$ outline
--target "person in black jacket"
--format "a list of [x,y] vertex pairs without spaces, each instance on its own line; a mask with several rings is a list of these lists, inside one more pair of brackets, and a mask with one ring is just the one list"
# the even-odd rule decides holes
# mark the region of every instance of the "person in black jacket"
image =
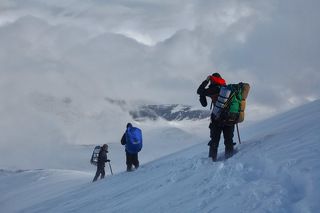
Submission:
[[101,178],[102,180],[105,176],[105,162],[110,162],[110,161],[107,157],[108,149],[108,145],[106,144],[104,144],[101,148],[98,156],[97,169],[95,176],[93,180],[94,183],[99,177],[101,174]]
[[[132,171],[132,167],[134,164],[134,166],[136,170],[139,166],[138,153],[129,153],[126,149],[126,159],[127,171]],[[126,145],[126,133],[124,133],[121,139],[121,143],[122,145]],[[132,127],[132,124],[131,123],[127,123],[127,124],[126,128],[131,127]]]
[[[234,124],[227,124],[213,118],[213,115],[211,115],[211,122],[209,126],[210,130],[210,135],[211,141],[208,143],[209,147],[209,157],[211,157],[213,161],[217,161],[217,155],[220,138],[222,132],[224,137],[225,151],[225,158],[228,158],[232,156],[234,151],[233,136],[234,138]],[[212,99],[212,103],[211,108],[213,104],[214,105],[218,98],[221,86],[225,86],[226,84],[225,80],[221,77],[219,73],[215,73],[211,76],[208,76],[206,80],[202,82],[197,91],[200,96],[200,102],[203,107],[207,107],[207,102],[206,97],[210,97]]]

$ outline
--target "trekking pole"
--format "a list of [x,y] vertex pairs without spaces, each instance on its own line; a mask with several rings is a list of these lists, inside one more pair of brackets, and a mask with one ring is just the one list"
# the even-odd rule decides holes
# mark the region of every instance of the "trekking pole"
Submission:
[[238,123],[236,125],[238,138],[239,140],[240,145],[241,143],[241,141],[239,132]]
[[108,162],[109,164],[109,166],[110,170],[112,176],[113,174],[112,168],[110,162]]

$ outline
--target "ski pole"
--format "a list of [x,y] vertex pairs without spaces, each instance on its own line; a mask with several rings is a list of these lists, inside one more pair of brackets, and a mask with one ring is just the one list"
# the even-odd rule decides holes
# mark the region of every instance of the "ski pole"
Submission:
[[109,166],[110,170],[112,176],[113,174],[112,168],[110,162],[108,162],[109,164]]
[[241,141],[239,132],[238,123],[236,125],[238,138],[239,140],[240,145],[241,143]]

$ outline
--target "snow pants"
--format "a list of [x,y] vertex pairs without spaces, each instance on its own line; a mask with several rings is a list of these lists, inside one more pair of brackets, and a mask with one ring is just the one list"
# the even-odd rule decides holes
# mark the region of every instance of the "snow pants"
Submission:
[[227,158],[232,156],[233,154],[234,149],[233,145],[234,129],[234,125],[228,126],[230,125],[223,125],[216,123],[211,123],[209,127],[210,129],[210,136],[211,140],[208,145],[209,145],[209,157],[210,157],[215,161],[217,158],[217,153],[219,145],[221,134],[222,132],[224,137],[225,153],[225,157]]
[[126,152],[126,159],[127,171],[131,171],[132,169],[132,165],[136,166],[134,167],[137,168],[139,167],[138,153],[133,154],[131,153]]
[[98,179],[101,174],[101,178],[102,180],[105,176],[105,171],[104,167],[101,167],[97,166],[97,170],[94,178],[93,181],[94,182]]

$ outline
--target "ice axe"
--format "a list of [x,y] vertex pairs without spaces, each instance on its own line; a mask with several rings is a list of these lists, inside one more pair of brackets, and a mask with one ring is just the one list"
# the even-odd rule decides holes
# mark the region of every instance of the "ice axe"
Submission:
[[241,141],[239,132],[238,123],[236,125],[238,138],[240,145],[241,143]]
[[113,174],[113,173],[110,161],[108,162],[111,174],[112,176]]

